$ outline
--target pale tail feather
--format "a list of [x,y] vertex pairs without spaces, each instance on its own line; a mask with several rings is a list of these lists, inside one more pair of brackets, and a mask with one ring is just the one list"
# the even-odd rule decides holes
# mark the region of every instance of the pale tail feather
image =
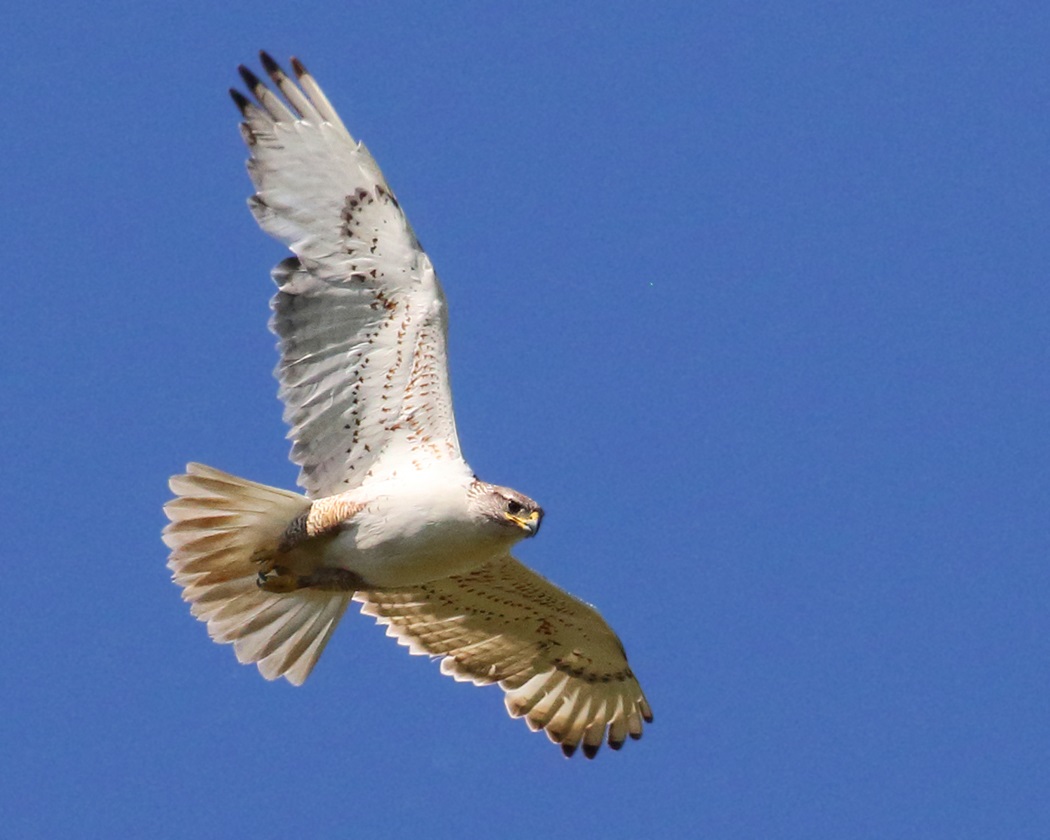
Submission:
[[297,686],[306,679],[350,601],[353,593],[333,593],[306,589],[284,594],[267,593],[257,586],[258,563],[252,559],[275,549],[287,525],[311,504],[304,496],[253,482],[192,462],[184,475],[172,476],[169,484],[176,497],[163,507],[171,523],[164,528],[163,540],[171,550],[168,565],[195,617],[207,623],[209,633],[216,642],[233,644],[239,662],[256,664],[264,677],[271,680],[282,676]]

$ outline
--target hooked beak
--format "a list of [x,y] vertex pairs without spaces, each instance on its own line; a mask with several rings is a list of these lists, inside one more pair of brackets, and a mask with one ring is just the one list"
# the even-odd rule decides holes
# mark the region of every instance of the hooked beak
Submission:
[[542,510],[536,510],[519,515],[506,514],[507,518],[513,522],[526,532],[526,537],[531,537],[536,535],[539,529],[543,514]]

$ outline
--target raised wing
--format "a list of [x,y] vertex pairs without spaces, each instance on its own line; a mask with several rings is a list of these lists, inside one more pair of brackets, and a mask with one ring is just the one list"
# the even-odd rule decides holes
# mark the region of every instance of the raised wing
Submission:
[[354,140],[310,74],[293,58],[298,86],[263,52],[262,63],[284,100],[243,67],[239,70],[256,101],[230,90],[244,117],[242,135],[251,152],[247,167],[257,192],[248,202],[259,225],[295,253],[272,271],[279,290],[273,299],[271,327],[278,336],[281,356],[277,371],[294,462],[301,466],[299,482],[313,499],[357,486],[367,477],[409,468],[423,469],[435,460],[461,461],[447,374],[445,298],[433,268],[372,156],[363,144]]
[[618,750],[628,737],[641,738],[643,721],[652,722],[652,711],[628,664],[622,643],[596,610],[552,584],[508,555],[466,575],[451,577],[409,589],[359,592],[353,598],[363,603],[362,612],[372,616],[413,653],[442,657],[441,670],[457,679],[481,685],[497,682],[504,689],[507,709],[513,718],[523,716],[532,730],[542,729],[570,757],[582,743],[585,755],[594,757],[606,736],[610,746]]

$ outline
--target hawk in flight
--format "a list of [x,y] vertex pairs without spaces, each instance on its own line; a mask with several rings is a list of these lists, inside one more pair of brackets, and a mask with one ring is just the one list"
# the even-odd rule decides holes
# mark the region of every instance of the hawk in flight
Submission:
[[446,301],[433,267],[368,149],[353,138],[311,75],[293,58],[294,81],[264,52],[260,58],[276,92],[243,66],[239,70],[252,98],[230,91],[243,117],[241,134],[249,150],[248,170],[256,191],[248,203],[259,225],[294,253],[275,267],[272,329],[280,339],[279,392],[304,495],[265,486],[195,463],[172,479],[164,535],[174,580],[215,642],[232,643],[239,661],[256,664],[264,678],[303,683],[352,599],[412,652],[441,659],[441,671],[459,680],[500,684],[509,713],[548,735],[570,757],[578,748],[593,758],[604,740],[618,750],[629,736],[636,739],[653,716],[619,640],[597,611],[522,565],[509,554],[515,542],[537,534],[544,512],[531,497],[478,479],[460,454],[446,366]]

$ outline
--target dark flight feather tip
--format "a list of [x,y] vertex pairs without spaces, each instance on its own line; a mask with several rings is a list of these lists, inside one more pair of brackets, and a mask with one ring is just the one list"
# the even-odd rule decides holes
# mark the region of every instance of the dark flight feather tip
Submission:
[[262,84],[258,77],[248,68],[244,65],[238,65],[238,71],[248,88],[253,92],[262,85]]
[[250,105],[249,101],[241,92],[233,88],[229,88],[229,94],[242,114],[245,115]]
[[260,60],[266,72],[272,77],[276,74],[284,74],[277,62],[265,51],[260,51]]

